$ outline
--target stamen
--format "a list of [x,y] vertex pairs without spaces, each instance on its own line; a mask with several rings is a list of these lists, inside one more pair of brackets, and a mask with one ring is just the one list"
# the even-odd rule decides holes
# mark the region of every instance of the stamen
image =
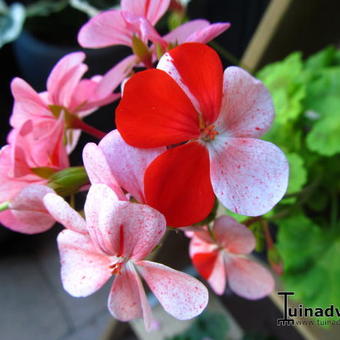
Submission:
[[201,137],[204,141],[208,141],[207,142],[215,139],[216,135],[220,134],[216,130],[214,125],[211,125],[201,130]]

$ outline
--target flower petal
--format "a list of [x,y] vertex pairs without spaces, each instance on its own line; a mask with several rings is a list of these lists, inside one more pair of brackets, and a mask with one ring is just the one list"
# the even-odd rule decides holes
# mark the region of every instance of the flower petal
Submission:
[[255,262],[245,258],[236,257],[226,263],[226,268],[228,279],[229,284],[232,291],[241,296],[248,299],[259,299],[264,297],[272,292],[275,284],[272,276],[269,271],[259,264]]
[[256,244],[256,240],[253,234],[247,227],[242,224],[238,223],[236,220],[229,216],[221,216],[215,220],[213,231],[215,235],[217,241],[219,245],[223,247],[229,252],[239,254],[247,254],[254,250]]
[[121,0],[121,6],[122,10],[129,12],[137,16],[144,17],[153,25],[157,23],[157,22],[164,14],[167,10],[170,4],[170,0]]
[[137,260],[145,258],[153,249],[157,245],[164,234],[166,226],[164,217],[156,210],[148,206],[134,203],[118,201],[114,201],[113,193],[111,189],[104,185],[98,184],[91,186],[85,206],[86,219],[91,236],[103,251],[111,255],[128,258],[138,259]]
[[209,26],[209,22],[206,20],[201,19],[197,19],[185,23],[179,26],[167,34],[168,35],[163,36],[163,39],[169,43],[175,44],[179,45],[184,43],[190,35],[197,31],[199,31],[203,29],[208,26]]
[[226,131],[234,137],[260,137],[266,132],[271,125],[274,115],[274,109],[270,93],[265,87],[262,82],[256,79],[239,67],[228,67],[224,73],[223,98],[220,116],[216,124],[221,131]]
[[120,200],[127,200],[119,185],[115,177],[112,173],[106,158],[102,150],[96,144],[92,143],[87,143],[83,150],[83,160],[86,171],[92,184],[105,184],[111,188],[115,193]]
[[43,232],[51,228],[56,221],[50,216],[43,203],[43,197],[48,193],[53,192],[53,190],[44,185],[32,184],[22,189],[13,199],[10,204],[10,210],[0,214],[0,222],[12,230],[27,234],[34,234]]
[[146,295],[141,281],[135,269],[132,264],[128,262],[122,272],[115,277],[109,297],[108,304],[108,309],[115,318],[121,321],[129,321],[143,316],[146,329],[150,330],[153,319],[151,309],[146,297]]
[[108,164],[114,177],[117,179],[118,183],[138,201],[143,203],[145,202],[144,193],[144,172],[148,165],[159,155],[167,149],[163,148],[141,149],[130,146],[123,140],[117,129],[108,134],[100,141],[99,146],[106,158]]
[[144,178],[146,203],[153,207],[165,215],[168,225],[175,227],[187,226],[201,221],[208,216],[212,209],[214,204],[214,196],[211,185],[209,170],[209,160],[207,151],[205,147],[195,142],[191,142],[168,150],[155,159],[146,170]]
[[20,78],[14,78],[11,83],[11,90],[15,100],[14,105],[13,112],[10,119],[10,124],[14,127],[18,127],[23,124],[26,120],[31,119],[34,117],[45,117],[43,116],[51,117],[51,114],[45,102],[41,98],[37,92],[26,82]]
[[116,123],[119,131],[126,142],[131,145],[138,147],[149,148],[163,146],[180,143],[199,136],[199,130],[198,115],[189,99],[172,78],[164,72],[160,70],[153,69],[138,73],[128,80],[124,88],[124,93],[121,101],[116,111]]
[[189,36],[187,37],[186,42],[197,42],[205,44],[209,42],[221,34],[225,31],[230,27],[230,23],[216,23],[212,24],[207,25],[209,26],[204,27],[201,29],[194,32]]
[[[185,43],[171,50],[162,57],[157,68],[165,71],[172,77],[190,98],[198,111],[202,114],[206,124],[208,125],[214,122],[219,114],[221,105],[222,95],[223,73],[222,64],[218,55],[214,50],[206,45],[198,43]],[[168,91],[167,95],[172,99],[172,95]]]
[[61,268],[61,274],[63,286],[66,291],[73,296],[78,297],[87,297],[101,288],[111,276],[110,265],[110,259],[96,249],[88,235],[78,233],[65,229],[59,234],[57,239],[60,256]]
[[213,188],[216,195],[223,205],[232,211],[239,214],[251,216],[263,215],[273,208],[283,196],[287,188],[289,170],[287,161],[281,150],[273,144],[265,141],[248,138],[230,138],[222,135],[218,135],[215,141],[208,144],[211,168],[211,179]]
[[71,208],[69,204],[60,196],[54,193],[49,193],[43,197],[43,202],[45,207],[54,219],[60,223],[67,228],[76,232],[83,233],[87,233],[87,230],[85,221],[78,212]]
[[78,83],[83,75],[87,71],[87,66],[82,63],[85,58],[85,54],[82,52],[73,52],[65,56],[55,65],[50,74],[47,81],[47,89],[53,105],[58,105],[67,107],[70,103],[73,92]]
[[167,312],[179,320],[185,320],[190,319],[200,314],[205,308],[208,302],[208,292],[205,286],[199,281],[189,275],[161,264],[148,261],[139,261],[136,264],[138,270],[147,283],[153,293]]
[[113,45],[121,45],[132,46],[132,33],[130,30],[122,15],[122,11],[118,10],[109,10],[99,14],[90,19],[80,30],[78,36],[78,41],[81,46],[87,48],[96,48],[107,47]]
[[213,290],[217,295],[221,295],[225,292],[226,286],[227,276],[225,267],[224,258],[223,252],[219,252],[212,271],[211,274],[207,280],[209,284]]

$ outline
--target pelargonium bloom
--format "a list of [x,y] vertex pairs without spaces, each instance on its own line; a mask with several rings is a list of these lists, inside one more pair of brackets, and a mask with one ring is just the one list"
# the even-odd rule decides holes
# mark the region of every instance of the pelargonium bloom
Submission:
[[11,86],[12,91],[15,101],[12,115],[10,119],[10,124],[15,128],[19,127],[28,120],[33,119],[35,124],[39,121],[43,121],[47,124],[56,123],[62,112],[65,118],[66,134],[66,139],[69,152],[73,149],[80,135],[80,130],[71,128],[73,127],[72,117],[82,118],[93,112],[99,107],[110,103],[119,97],[120,95],[113,92],[119,85],[129,74],[129,70],[127,60],[118,64],[103,76],[95,76],[90,79],[81,79],[88,68],[83,62],[86,55],[82,52],[74,52],[65,56],[55,65],[50,74],[47,81],[47,91],[38,93],[26,82],[20,78],[13,79]]
[[213,227],[210,233],[204,228],[199,231],[191,233],[192,237],[190,243],[190,256],[195,267],[202,277],[206,279],[216,294],[222,295],[226,288],[227,283],[232,291],[241,296],[248,299],[259,299],[271,293],[274,287],[274,281],[272,276],[269,271],[259,264],[245,256],[254,250],[256,241],[251,231],[245,226],[239,223],[229,216],[222,216],[215,220]]
[[157,69],[143,71],[133,76],[125,85],[123,97],[116,111],[116,121],[117,127],[125,141],[130,145],[141,148],[151,148],[167,146],[168,150],[155,159],[146,170],[144,180],[144,190],[147,203],[167,216],[168,225],[176,227],[190,225],[203,220],[210,212],[214,203],[215,195],[224,206],[236,213],[252,216],[260,215],[266,213],[281,199],[287,188],[288,176],[288,163],[280,149],[271,143],[258,139],[270,127],[274,114],[271,96],[262,83],[238,67],[228,67],[223,74],[221,62],[215,51],[206,45],[195,43],[188,43],[179,46],[164,55],[161,59]]
[[156,48],[154,44],[148,51],[148,42],[151,41],[161,47],[164,52],[175,46],[185,42],[196,42],[207,43],[222,33],[231,26],[229,23],[221,23],[211,24],[206,20],[193,20],[178,27],[163,37],[156,31],[154,27],[167,10],[171,0],[121,0],[121,9],[105,11],[90,19],[81,29],[78,36],[78,40],[80,45],[86,48],[97,48],[106,47],[114,45],[125,45],[134,48],[134,39],[137,37],[144,45],[145,51],[143,50],[138,57],[129,56],[128,61],[132,67],[142,61],[146,66],[151,67],[152,62],[156,60]]
[[86,221],[60,197],[54,194],[47,194],[44,199],[46,207],[54,218],[68,228],[60,233],[57,240],[61,258],[61,273],[63,285],[66,291],[76,297],[86,297],[99,289],[114,275],[114,281],[109,295],[108,306],[109,310],[114,317],[122,321],[128,321],[143,316],[146,328],[150,330],[153,319],[140,276],[144,279],[165,310],[173,316],[181,320],[190,319],[201,313],[208,303],[208,292],[204,285],[194,278],[190,276],[160,264],[145,260],[164,235],[166,228],[164,217],[157,211],[149,206],[125,201],[119,201],[117,195],[107,186],[103,184],[93,184],[90,189],[85,204],[85,213]]
[[28,120],[22,124],[19,128],[15,129],[10,133],[9,138],[10,144],[1,148],[0,153],[0,203],[9,202],[9,209],[0,213],[0,222],[7,227],[15,231],[31,234],[42,232],[50,228],[54,223],[54,219],[50,217],[43,204],[42,199],[45,194],[54,191],[47,187],[48,175],[68,167],[69,163],[66,151],[63,143],[64,125],[62,115],[55,124],[47,121],[39,121],[33,124],[32,120]]

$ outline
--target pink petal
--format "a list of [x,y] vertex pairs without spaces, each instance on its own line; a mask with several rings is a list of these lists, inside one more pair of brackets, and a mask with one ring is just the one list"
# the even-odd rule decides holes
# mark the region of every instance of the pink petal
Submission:
[[271,125],[274,115],[274,108],[272,102],[271,96],[269,92],[261,82],[239,67],[228,67],[224,73],[223,96],[221,109],[221,113],[216,125],[221,131],[226,131],[234,137],[260,137],[266,132]]
[[108,309],[115,318],[121,321],[129,321],[137,318],[144,317],[145,326],[147,330],[150,330],[153,319],[151,309],[148,303],[142,283],[135,269],[132,264],[128,262],[121,272],[115,277],[109,297],[108,304]]
[[121,6],[122,10],[129,12],[137,16],[144,17],[153,25],[157,23],[160,18],[162,17],[167,10],[170,4],[170,0],[121,0]]
[[110,259],[106,256],[98,251],[93,244],[89,236],[65,229],[59,234],[57,239],[60,256],[61,268],[61,276],[64,289],[73,296],[78,297],[85,297],[90,295],[101,288],[111,276],[111,271],[109,267],[111,263]]
[[82,52],[75,52],[66,55],[55,65],[48,78],[47,83],[47,89],[50,97],[53,104],[67,107],[70,103],[73,92],[81,78],[87,69],[86,65],[82,63],[85,58],[85,54]]
[[238,257],[234,257],[226,263],[226,268],[228,279],[229,284],[231,289],[237,294],[245,298],[250,299],[259,299],[264,297],[272,292],[275,284],[272,276],[269,271],[262,266],[255,262],[245,258]]
[[200,314],[205,308],[208,302],[208,292],[205,286],[196,279],[184,273],[175,270],[161,264],[148,261],[140,261],[136,263],[137,268],[160,303],[167,312],[179,320],[185,320],[190,319]]
[[263,215],[273,208],[283,196],[287,188],[289,170],[287,161],[281,150],[273,144],[265,141],[248,138],[230,138],[224,135],[218,135],[215,141],[207,144],[211,162],[211,178],[213,189],[217,197],[225,207],[236,213],[249,216],[254,216]]
[[72,208],[70,206],[63,198],[58,195],[54,193],[50,193],[44,196],[43,201],[45,207],[54,219],[61,224],[67,228],[76,232],[83,233],[87,233],[86,225],[84,220],[79,213]]
[[216,24],[212,24],[194,32],[189,36],[187,38],[185,42],[192,42],[207,43],[214,39],[225,31],[230,27],[230,23],[214,23]]
[[203,29],[208,26],[209,26],[209,22],[206,20],[200,19],[196,19],[198,20],[193,20],[183,24],[176,28],[162,38],[165,40],[169,43],[175,44],[179,45],[187,41],[187,38],[193,34],[194,32],[199,31]]
[[120,200],[127,200],[111,170],[103,152],[95,143],[89,143],[84,146],[83,152],[83,160],[86,171],[92,184],[105,184],[109,186],[115,193]]
[[14,127],[18,127],[24,123],[27,119],[31,119],[34,117],[45,117],[43,116],[51,117],[51,114],[46,104],[40,97],[38,93],[27,83],[23,79],[19,78],[14,78],[11,83],[11,90],[15,100],[14,105],[13,112],[10,119],[10,124]]
[[132,36],[133,32],[130,31],[129,27],[124,19],[120,10],[110,10],[101,13],[90,19],[81,29],[78,35],[78,42],[82,47],[93,48],[99,48],[114,45],[124,45],[131,46],[132,42]]
[[108,134],[100,141],[99,146],[103,152],[110,167],[112,173],[115,177],[120,185],[135,198],[138,202],[145,202],[144,191],[144,173],[149,164],[164,151],[167,149],[162,147],[159,148],[141,149],[133,147],[125,143],[117,129]]
[[227,277],[224,260],[223,253],[219,252],[212,271],[210,276],[207,281],[213,290],[217,295],[221,295],[224,293],[226,286]]
[[229,252],[239,254],[247,254],[254,250],[256,244],[256,240],[252,232],[245,226],[237,222],[236,220],[229,216],[221,216],[215,220],[213,231],[217,240],[218,244],[225,248]]
[[48,193],[54,192],[53,190],[43,185],[33,184],[27,186],[20,191],[18,195],[13,198],[10,204],[10,210],[0,214],[0,222],[15,231],[27,234],[34,234],[43,232],[51,228],[56,221],[50,216],[43,203],[43,197]]
[[105,253],[116,256],[122,256],[126,258],[141,259],[145,258],[154,248],[157,245],[164,234],[166,226],[164,217],[156,210],[148,206],[134,203],[118,201],[111,189],[105,185],[101,184],[96,184],[91,186],[85,205],[85,212],[87,224],[92,238]]

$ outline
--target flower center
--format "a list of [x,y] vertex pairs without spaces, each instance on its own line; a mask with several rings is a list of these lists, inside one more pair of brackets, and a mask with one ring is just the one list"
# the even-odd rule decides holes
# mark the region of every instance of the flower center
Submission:
[[124,260],[123,259],[119,259],[117,262],[113,263],[110,265],[109,266],[110,271],[112,275],[117,275],[121,273],[122,268],[124,264]]
[[201,130],[201,136],[200,134],[201,139],[207,142],[214,140],[216,136],[217,135],[219,134],[217,130],[216,130],[214,125],[211,125],[206,127],[202,129]]

